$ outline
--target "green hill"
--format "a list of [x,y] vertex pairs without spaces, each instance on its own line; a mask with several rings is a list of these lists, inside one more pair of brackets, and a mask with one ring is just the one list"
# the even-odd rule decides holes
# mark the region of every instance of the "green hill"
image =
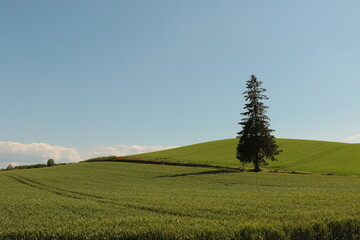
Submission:
[[[279,161],[275,162],[269,162],[267,169],[286,171],[294,171],[318,173],[348,175],[360,175],[360,145],[356,144],[350,144],[330,142],[305,140],[277,139],[278,144],[283,151],[278,157]],[[236,152],[237,139],[228,139],[203,143],[161,151],[135,155],[131,156],[140,158],[172,162],[199,164],[203,164],[216,166],[235,167],[242,166],[235,156]],[[248,167],[252,167],[250,164]]]
[[[360,176],[328,176],[317,174],[310,175],[262,172],[258,173],[237,171],[233,169],[216,169],[209,167],[169,166],[158,164],[141,164],[141,159],[164,162],[198,165],[207,165],[227,167],[240,167],[239,161],[235,158],[236,138],[192,145],[164,151],[135,155],[131,158],[108,158],[112,161],[118,159],[119,162],[92,162],[22,170],[0,171],[0,239],[189,239],[266,239],[273,240],[312,239],[359,239],[360,235]],[[285,151],[280,155],[278,162],[271,163],[268,169],[359,175],[359,165],[360,145],[315,141],[278,139],[279,146]],[[128,160],[137,162],[120,162]]]

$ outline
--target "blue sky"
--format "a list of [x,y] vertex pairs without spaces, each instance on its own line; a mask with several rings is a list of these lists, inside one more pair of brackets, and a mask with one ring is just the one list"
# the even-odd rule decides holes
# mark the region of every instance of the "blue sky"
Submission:
[[0,1],[0,164],[44,161],[51,156],[65,162],[91,156],[139,152],[145,149],[150,150],[234,137],[240,129],[239,123],[243,111],[245,83],[251,74],[255,74],[268,91],[268,114],[276,137],[351,142],[360,142],[360,116],[358,105],[360,101],[360,30],[359,1],[230,1],[193,0],[175,1],[110,1],[77,0],[73,1],[8,1]]

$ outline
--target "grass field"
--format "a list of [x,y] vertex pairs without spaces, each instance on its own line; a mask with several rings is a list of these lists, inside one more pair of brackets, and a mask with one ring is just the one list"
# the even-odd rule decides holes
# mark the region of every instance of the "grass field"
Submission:
[[360,239],[360,178],[356,176],[340,176],[306,175],[275,173],[252,173],[221,169],[194,167],[172,166],[117,162],[87,162],[83,163],[37,169],[0,171],[0,239]]
[[[278,144],[283,151],[278,157],[279,161],[275,162],[270,162],[265,168],[273,170],[294,171],[329,174],[350,175],[360,175],[360,144],[351,144],[305,140],[277,139]],[[156,152],[134,155],[136,157],[147,159],[153,159],[162,161],[173,162],[202,164],[231,167],[237,167],[242,166],[236,158],[236,148],[238,141],[237,139],[229,139],[203,143],[167,150]],[[246,167],[252,167],[250,164]]]

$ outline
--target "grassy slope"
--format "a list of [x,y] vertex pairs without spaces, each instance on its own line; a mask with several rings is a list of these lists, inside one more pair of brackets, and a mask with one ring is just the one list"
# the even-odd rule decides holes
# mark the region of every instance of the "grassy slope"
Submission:
[[[4,171],[0,173],[0,239],[145,239],[227,239],[231,238],[254,239],[292,239],[311,239],[317,234],[323,239],[334,239],[337,233],[347,234],[335,239],[358,239],[360,235],[359,227],[360,217],[360,181],[360,177],[261,173],[253,173],[206,168],[156,165],[131,163],[93,162],[38,169]],[[345,223],[345,219],[351,219],[355,222]],[[311,227],[316,221],[315,230]]]
[[[318,141],[303,140],[277,139],[279,145],[283,152],[278,156],[279,161],[270,163],[266,168],[271,169],[275,169],[291,171],[302,171],[318,173],[331,173],[349,175],[360,175],[360,145]],[[197,144],[163,151],[134,155],[134,156],[147,159],[158,159],[167,161],[202,164],[236,167],[241,166],[239,162],[235,157],[236,151],[237,139],[229,139]]]

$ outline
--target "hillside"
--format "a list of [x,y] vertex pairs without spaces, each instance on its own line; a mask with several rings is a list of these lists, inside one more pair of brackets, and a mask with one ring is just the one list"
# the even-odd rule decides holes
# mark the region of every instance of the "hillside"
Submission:
[[360,196],[360,177],[286,174],[253,173],[211,168],[172,166],[119,162],[87,162],[83,163],[35,169],[0,171],[0,239],[75,239],[79,240],[112,239],[194,239],[259,239],[276,240],[309,239],[359,239],[360,233]]
[[[330,142],[306,140],[277,139],[278,144],[283,151],[278,157],[279,161],[270,163],[266,168],[274,170],[307,172],[328,174],[351,175],[360,175],[360,145],[356,144],[350,144]],[[148,159],[154,159],[164,161],[185,163],[204,164],[217,166],[236,167],[242,166],[235,157],[236,151],[237,139],[228,139],[197,144],[156,152],[134,155],[132,157]]]

